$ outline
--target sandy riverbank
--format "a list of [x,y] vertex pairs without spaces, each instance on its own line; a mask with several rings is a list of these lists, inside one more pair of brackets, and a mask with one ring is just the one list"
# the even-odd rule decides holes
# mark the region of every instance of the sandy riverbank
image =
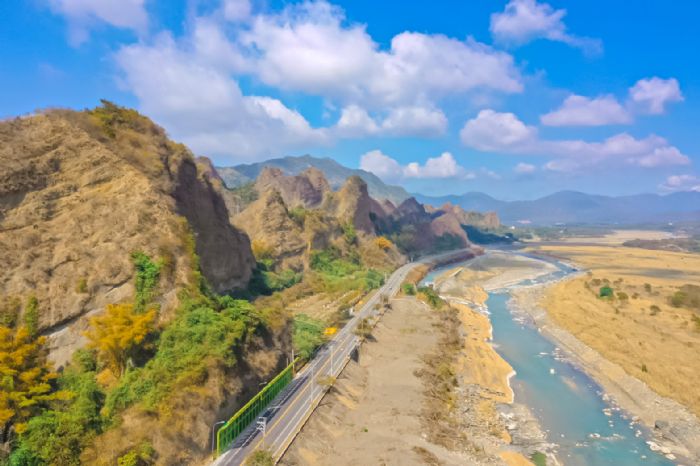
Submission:
[[[700,424],[696,415],[700,409],[700,361],[697,357],[700,335],[692,321],[693,310],[670,306],[670,296],[684,283],[700,283],[700,255],[622,247],[611,238],[592,244],[540,245],[534,252],[563,258],[574,263],[584,271],[576,276],[545,287],[528,287],[513,293],[517,307],[531,314],[544,332],[570,354],[574,360],[606,390],[621,407],[647,425],[664,449],[676,456],[690,456],[695,463],[700,463]],[[598,297],[601,286],[610,286],[615,292],[615,298],[603,300]]]

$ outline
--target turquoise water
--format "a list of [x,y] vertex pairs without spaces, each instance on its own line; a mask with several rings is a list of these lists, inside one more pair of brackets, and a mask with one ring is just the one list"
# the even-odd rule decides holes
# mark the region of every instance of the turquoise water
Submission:
[[[505,291],[490,294],[487,303],[493,328],[493,342],[497,351],[516,370],[516,375],[511,379],[516,401],[527,405],[539,421],[550,442],[558,444],[557,456],[567,466],[637,465],[670,466],[675,464],[661,455],[651,451],[646,443],[648,435],[640,425],[632,425],[628,416],[604,400],[599,386],[583,372],[561,358],[556,346],[539,333],[537,329],[511,312],[508,306],[510,294]],[[558,278],[572,270],[557,262],[560,271],[537,280],[537,282]],[[434,273],[424,278],[427,283],[435,277]]]

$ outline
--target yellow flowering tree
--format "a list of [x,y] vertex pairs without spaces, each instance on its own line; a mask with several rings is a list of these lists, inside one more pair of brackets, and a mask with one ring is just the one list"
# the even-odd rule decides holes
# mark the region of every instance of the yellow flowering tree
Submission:
[[98,351],[98,357],[104,361],[115,376],[121,376],[125,372],[128,361],[141,346],[148,335],[152,331],[156,316],[156,309],[151,309],[141,313],[136,312],[133,304],[112,304],[108,305],[104,314],[90,319],[91,329],[84,334],[89,340],[89,346]]

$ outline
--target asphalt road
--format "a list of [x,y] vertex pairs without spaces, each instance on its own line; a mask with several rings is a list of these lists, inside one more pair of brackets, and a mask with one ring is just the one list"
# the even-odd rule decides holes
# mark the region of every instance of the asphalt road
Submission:
[[454,251],[450,253],[427,257],[419,261],[404,265],[395,271],[381,288],[357,311],[353,317],[316,355],[270,405],[261,415],[257,422],[252,423],[242,434],[238,436],[229,450],[220,456],[213,462],[213,466],[230,466],[243,464],[246,458],[257,449],[264,448],[271,452],[275,459],[279,459],[284,453],[324,395],[326,388],[318,383],[318,378],[328,376],[337,377],[359,344],[359,339],[354,332],[361,320],[375,314],[374,308],[383,295],[394,296],[408,273],[414,266],[441,256],[455,255]]

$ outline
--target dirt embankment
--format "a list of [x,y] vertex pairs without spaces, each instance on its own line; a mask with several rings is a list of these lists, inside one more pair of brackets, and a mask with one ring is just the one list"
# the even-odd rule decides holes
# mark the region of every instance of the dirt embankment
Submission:
[[[496,451],[485,450],[488,444],[476,443],[472,435],[478,429],[489,430],[474,417],[479,410],[480,395],[470,395],[460,379],[458,368],[461,363],[461,331],[457,313],[447,314],[429,309],[414,297],[392,300],[392,306],[374,330],[372,339],[361,348],[359,361],[350,363],[282,459],[284,465],[319,465],[394,464],[398,465],[451,464],[505,464]],[[453,381],[449,387],[443,384],[447,381]],[[465,408],[465,402],[474,404]]]

